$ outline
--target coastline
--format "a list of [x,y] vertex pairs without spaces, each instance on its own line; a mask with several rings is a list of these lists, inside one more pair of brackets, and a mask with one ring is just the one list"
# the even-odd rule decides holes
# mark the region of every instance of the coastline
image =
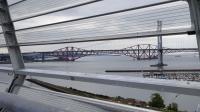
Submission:
[[124,98],[120,96],[113,97],[104,95],[96,94],[85,91],[78,90],[71,87],[66,87],[60,86],[46,82],[35,79],[26,79],[27,81],[35,84],[50,90],[63,93],[75,95],[91,98],[112,102],[122,104],[133,106],[145,108],[150,109],[156,110],[160,110],[161,109],[150,107],[148,104],[148,102],[137,100],[133,98]]

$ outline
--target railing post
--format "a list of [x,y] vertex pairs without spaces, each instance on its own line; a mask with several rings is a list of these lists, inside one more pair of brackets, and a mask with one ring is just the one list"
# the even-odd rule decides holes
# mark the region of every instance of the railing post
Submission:
[[197,42],[199,55],[200,57],[200,0],[187,0],[189,5],[190,11],[191,20],[192,24],[192,27],[195,29],[196,33]]
[[[0,20],[3,32],[8,50],[8,52],[10,56],[11,62],[14,70],[21,69],[25,68],[22,56],[19,45],[18,44],[15,32],[15,29],[12,21],[10,15],[7,0],[0,0]],[[18,90],[19,90],[19,86],[23,84],[25,77],[26,76],[22,75],[14,74],[14,78],[8,90],[9,93],[13,93],[17,94]]]

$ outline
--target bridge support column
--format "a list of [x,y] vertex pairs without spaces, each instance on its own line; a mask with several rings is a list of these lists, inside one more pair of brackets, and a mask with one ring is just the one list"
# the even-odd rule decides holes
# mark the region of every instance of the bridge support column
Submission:
[[[157,39],[158,41],[158,66],[163,66],[163,52],[162,48],[163,50],[162,43],[162,37],[160,34],[157,38],[159,39]],[[160,33],[162,29],[162,21],[158,21],[157,23],[158,25],[158,29],[157,29]]]
[[[0,21],[2,28],[6,43],[10,57],[12,65],[14,70],[21,69],[25,68],[22,56],[19,45],[18,46],[17,38],[16,38],[14,26],[11,19],[9,11],[8,6],[7,0],[0,0]],[[13,93],[17,94],[17,93],[19,90],[19,86],[23,84],[25,77],[24,75],[14,74],[14,78],[10,85],[10,86],[8,90],[9,93]]]
[[[154,65],[150,65],[153,67],[157,67],[162,68],[164,66],[165,66],[167,65],[163,63],[163,49],[162,42],[163,44],[162,39],[162,35],[158,35],[157,39],[158,43],[158,64]],[[157,31],[160,32],[162,31],[162,21],[157,21],[157,26],[158,24]]]
[[191,18],[192,26],[195,30],[196,32],[197,43],[198,47],[199,55],[200,57],[200,0],[187,0],[189,5]]

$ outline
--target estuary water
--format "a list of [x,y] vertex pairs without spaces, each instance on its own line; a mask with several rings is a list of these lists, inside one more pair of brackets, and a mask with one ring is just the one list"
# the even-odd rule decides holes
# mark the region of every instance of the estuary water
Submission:
[[[142,77],[142,73],[106,73],[105,70],[117,70],[122,69],[120,70],[133,69],[151,69],[150,65],[156,64],[158,60],[140,60],[140,61],[132,59],[131,57],[123,56],[91,56],[87,57],[81,58],[73,62],[50,62],[26,63],[26,67],[28,68],[54,70],[61,71],[80,72],[98,74],[108,74],[124,76],[126,75],[136,77]],[[77,82],[71,81],[54,79],[46,78],[38,78],[37,76],[38,79],[50,82],[56,84],[64,86],[71,87],[81,90],[95,93],[100,94],[112,96],[120,96],[128,98],[134,98],[140,100],[149,101],[150,99],[151,94],[156,93],[160,93],[163,97],[165,101],[166,105],[167,104],[174,102],[178,103],[179,109],[182,110],[186,110],[189,112],[193,112],[198,109],[198,104],[200,104],[200,97],[180,94],[170,93],[163,91],[155,91],[139,89],[123,87],[106,85],[100,84],[81,82],[75,81]],[[180,54],[166,55],[164,57],[164,63],[169,65],[165,67],[171,69],[180,68],[198,68],[200,67],[200,63],[199,58],[197,53],[182,53],[184,54]],[[8,65],[4,65],[1,66],[10,66],[12,65]],[[187,83],[189,82],[183,81],[183,83]],[[1,80],[6,80],[3,78],[1,78]]]

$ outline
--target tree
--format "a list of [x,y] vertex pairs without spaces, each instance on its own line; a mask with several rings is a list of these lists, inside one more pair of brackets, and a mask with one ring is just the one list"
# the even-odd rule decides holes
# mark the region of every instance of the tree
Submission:
[[149,106],[159,108],[161,109],[165,107],[164,101],[162,97],[159,93],[155,93],[151,95],[151,101],[149,102]]
[[167,105],[167,110],[171,110],[175,112],[178,112],[178,104],[176,103],[172,103],[171,105],[170,103],[168,107]]

